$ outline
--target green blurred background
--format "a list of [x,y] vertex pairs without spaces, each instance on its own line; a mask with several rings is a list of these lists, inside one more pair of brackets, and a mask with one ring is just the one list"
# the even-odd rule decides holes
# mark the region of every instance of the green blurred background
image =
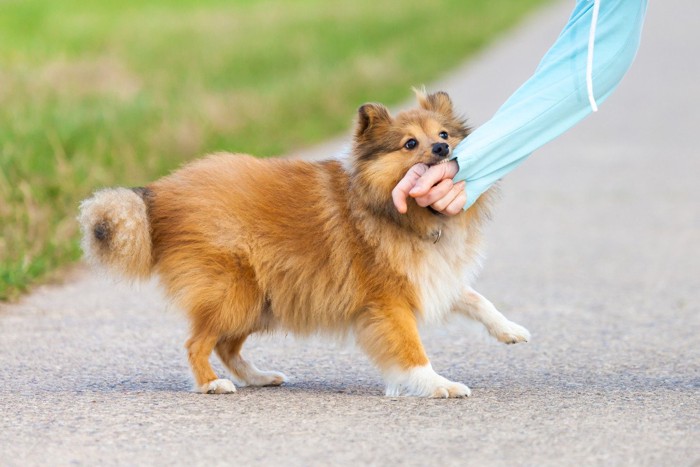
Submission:
[[411,87],[432,81],[460,63],[544,0],[325,1],[321,0],[139,0],[98,1],[92,0],[0,0],[0,267],[0,300],[13,299],[35,282],[55,276],[57,268],[79,258],[76,216],[78,202],[96,188],[112,185],[140,186],[193,158],[211,151],[249,152],[261,157],[289,153],[349,129],[359,104],[371,100],[393,105],[409,97]]

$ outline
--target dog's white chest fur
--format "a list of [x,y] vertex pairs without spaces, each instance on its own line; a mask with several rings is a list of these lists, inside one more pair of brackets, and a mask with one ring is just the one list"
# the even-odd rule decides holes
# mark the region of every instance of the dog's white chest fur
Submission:
[[479,246],[469,242],[465,232],[446,232],[438,242],[430,245],[421,259],[408,270],[408,277],[415,286],[421,300],[420,311],[425,322],[429,323],[439,321],[451,311],[454,305],[460,298],[464,289],[469,287],[480,270],[482,257]]

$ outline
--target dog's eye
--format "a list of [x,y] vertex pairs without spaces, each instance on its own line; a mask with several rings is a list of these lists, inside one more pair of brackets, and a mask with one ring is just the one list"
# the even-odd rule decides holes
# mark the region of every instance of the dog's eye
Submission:
[[418,144],[417,140],[413,139],[409,139],[404,145],[405,148],[409,150],[411,150],[415,148]]
[[443,131],[439,133],[439,137],[446,140],[448,137],[449,136],[447,132]]

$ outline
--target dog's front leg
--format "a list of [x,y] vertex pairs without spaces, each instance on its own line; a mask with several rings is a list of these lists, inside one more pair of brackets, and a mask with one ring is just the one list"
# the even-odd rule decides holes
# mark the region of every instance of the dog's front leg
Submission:
[[485,326],[489,334],[501,342],[508,344],[526,342],[530,340],[530,334],[527,329],[509,320],[501,313],[496,308],[490,301],[471,288],[467,288],[463,291],[461,299],[454,308],[454,311],[481,323]]
[[414,396],[444,398],[470,396],[471,390],[463,384],[451,381],[437,374],[433,369],[425,353],[417,328],[415,314],[407,307],[387,305],[389,306],[373,306],[362,313],[356,323],[356,335],[359,344],[381,370],[387,385],[386,396]]

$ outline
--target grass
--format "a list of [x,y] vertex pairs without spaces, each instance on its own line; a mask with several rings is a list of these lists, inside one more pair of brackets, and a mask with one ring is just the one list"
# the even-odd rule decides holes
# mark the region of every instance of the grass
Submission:
[[410,86],[430,82],[470,55],[542,0],[492,0],[376,1],[330,2],[322,0],[121,0],[113,2],[98,0],[0,0],[0,283],[0,299],[12,299],[60,266],[80,258],[75,218],[78,202],[97,187],[113,185],[139,186],[208,151],[225,150],[267,156],[289,152],[348,129],[357,107],[366,100],[394,104],[408,97]]

